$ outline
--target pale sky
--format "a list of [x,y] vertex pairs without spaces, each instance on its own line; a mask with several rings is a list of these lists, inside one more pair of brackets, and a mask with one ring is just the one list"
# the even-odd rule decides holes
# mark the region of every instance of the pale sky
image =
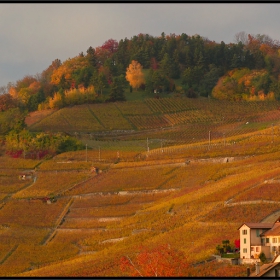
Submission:
[[63,61],[78,55],[82,50],[85,54],[89,46],[95,48],[102,45],[106,41],[111,38],[118,41],[126,37],[129,39],[140,33],[149,34],[153,36],[160,36],[162,32],[166,34],[174,33],[178,35],[185,33],[190,36],[198,34],[218,43],[222,41],[226,43],[234,42],[234,34],[243,31],[249,34],[265,34],[276,40],[280,40],[280,4],[274,3],[247,4],[235,3],[226,4],[202,3],[184,3],[180,4],[174,3],[143,3],[127,4],[121,3],[87,4],[83,3],[51,4],[30,3],[26,4],[6,4],[0,3],[0,40],[1,44],[0,61],[0,86],[6,86],[8,82],[15,82],[27,75],[34,75],[43,71],[57,58]]

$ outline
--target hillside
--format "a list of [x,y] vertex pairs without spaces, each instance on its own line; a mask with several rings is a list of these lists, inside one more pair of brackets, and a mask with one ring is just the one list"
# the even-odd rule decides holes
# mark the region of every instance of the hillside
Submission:
[[[237,34],[235,43],[218,43],[197,35],[167,35],[163,32],[159,37],[143,34],[120,40],[109,39],[101,46],[89,47],[87,51],[63,62],[56,58],[45,70],[35,76],[28,75],[17,81],[1,88],[0,107],[0,276],[132,276],[127,267],[140,258],[149,264],[150,249],[157,255],[162,247],[174,256],[173,264],[183,262],[184,276],[246,276],[246,266],[232,266],[212,261],[218,244],[229,239],[231,246],[239,237],[238,226],[244,222],[273,221],[280,213],[279,181],[280,113],[280,43],[266,35]],[[174,271],[166,269],[173,276]]]
[[[140,100],[102,104],[87,104],[64,108],[59,110],[38,111],[29,114],[25,121],[28,126],[28,129],[34,132],[44,131],[53,132],[64,132],[77,137],[94,148],[97,140],[124,141],[138,140],[142,141],[148,138],[154,139],[150,144],[153,148],[178,144],[184,144],[195,143],[198,141],[208,141],[210,132],[211,140],[218,140],[223,141],[224,138],[255,131],[257,131],[277,125],[280,115],[280,102],[276,101],[264,101],[266,102],[252,101],[248,102],[244,101],[236,102],[202,98],[194,99],[183,97],[174,97],[170,96],[165,98],[148,98]],[[142,152],[146,146],[144,145]]]
[[[174,98],[168,97],[102,104],[87,104],[55,110],[32,112],[25,120],[31,131],[65,132],[72,135],[87,144],[87,149],[63,153],[47,160],[15,159],[2,155],[0,163],[0,249],[1,276],[122,276],[126,273],[121,271],[120,262],[123,255],[134,259],[142,244],[146,249],[165,244],[183,251],[189,264],[189,276],[223,275],[224,268],[214,262],[202,265],[192,265],[210,258],[216,251],[216,246],[227,238],[233,244],[239,237],[238,227],[244,222],[268,221],[274,218],[280,209],[279,184],[280,139],[278,102],[234,102],[205,99]],[[246,276],[246,266],[226,267],[232,276]],[[25,180],[19,178],[23,174],[27,175]]]

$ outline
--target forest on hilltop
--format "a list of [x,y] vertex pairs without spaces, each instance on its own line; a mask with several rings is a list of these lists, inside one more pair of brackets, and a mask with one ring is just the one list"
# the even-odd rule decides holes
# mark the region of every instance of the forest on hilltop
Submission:
[[[180,35],[162,33],[158,38],[147,34],[139,34],[129,39],[125,38],[118,41],[111,39],[107,40],[103,45],[95,48],[91,46],[87,49],[86,54],[82,52],[78,55],[63,62],[58,59],[54,60],[48,68],[34,76],[28,75],[17,81],[1,88],[0,101],[0,111],[4,111],[10,108],[19,107],[31,111],[50,108],[59,108],[69,105],[109,101],[126,100],[123,94],[124,88],[130,87],[130,91],[133,91],[133,84],[126,79],[127,70],[132,61],[136,61],[146,71],[139,88],[148,92],[172,92],[184,94],[188,97],[211,96],[220,99],[238,100],[243,99],[247,100],[280,99],[279,75],[280,71],[280,43],[266,35],[248,35],[244,32],[240,32],[235,35],[235,43],[218,43],[198,35],[190,36],[184,33]],[[102,94],[104,90],[110,93],[106,98]]]

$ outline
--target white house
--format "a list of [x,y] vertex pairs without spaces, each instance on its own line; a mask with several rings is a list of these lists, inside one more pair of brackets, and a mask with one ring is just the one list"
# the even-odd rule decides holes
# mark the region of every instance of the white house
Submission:
[[267,258],[273,259],[277,253],[280,253],[280,219],[279,217],[275,223],[246,223],[242,224],[239,228],[240,236],[240,258],[242,263],[254,262],[259,259],[259,255],[262,251]]

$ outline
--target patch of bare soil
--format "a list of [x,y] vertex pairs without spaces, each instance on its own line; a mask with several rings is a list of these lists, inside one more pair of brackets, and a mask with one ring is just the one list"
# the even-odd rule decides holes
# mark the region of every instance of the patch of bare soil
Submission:
[[40,121],[44,118],[53,113],[56,110],[50,109],[46,109],[48,110],[44,110],[32,112],[26,117],[25,122],[27,126],[30,126],[35,123]]

